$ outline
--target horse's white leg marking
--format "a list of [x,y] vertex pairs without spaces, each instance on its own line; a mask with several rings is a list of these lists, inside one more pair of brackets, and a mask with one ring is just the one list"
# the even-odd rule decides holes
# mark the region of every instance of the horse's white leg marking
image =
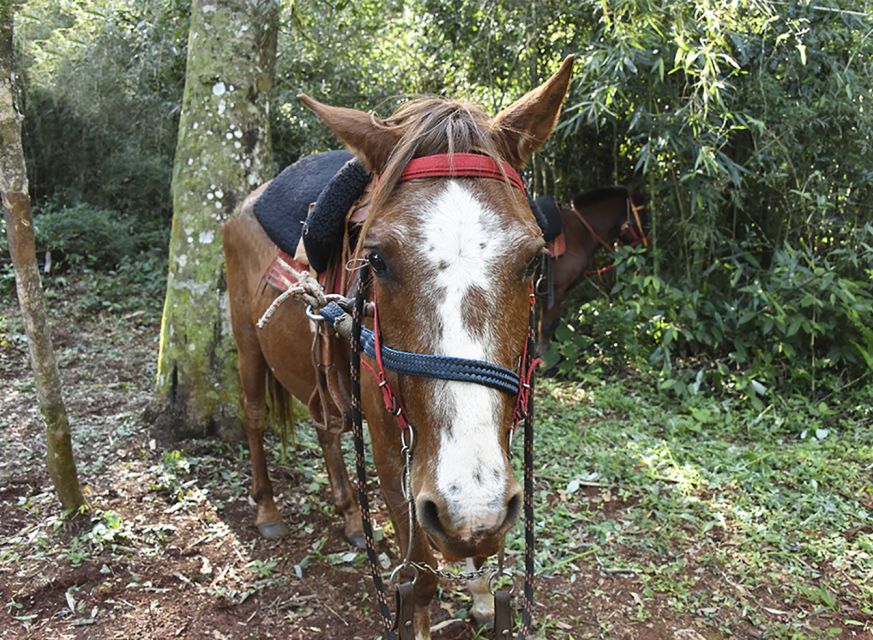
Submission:
[[[493,620],[494,614],[494,599],[488,588],[486,576],[485,576],[467,582],[467,586],[471,593],[473,601],[471,610],[471,614],[476,623],[484,625]],[[467,558],[466,563],[466,570],[470,572],[475,570],[474,562],[472,558]]]
[[[497,313],[493,290],[494,277],[502,259],[510,254],[519,236],[499,224],[499,216],[457,181],[449,181],[445,190],[423,210],[420,220],[425,260],[436,274],[433,287],[443,298],[437,301],[437,313],[442,325],[441,337],[433,346],[434,353],[493,362],[495,349],[493,332],[488,325],[476,333],[463,313],[464,304],[471,292],[475,292],[477,301],[487,306],[485,314]],[[462,537],[496,526],[503,512],[507,465],[498,432],[500,417],[500,392],[477,384],[458,382],[435,383],[434,405],[445,407],[446,423],[441,435],[436,473],[436,487],[447,504],[449,517]]]
[[416,606],[414,613],[414,618],[415,640],[431,640],[430,616],[429,609]]

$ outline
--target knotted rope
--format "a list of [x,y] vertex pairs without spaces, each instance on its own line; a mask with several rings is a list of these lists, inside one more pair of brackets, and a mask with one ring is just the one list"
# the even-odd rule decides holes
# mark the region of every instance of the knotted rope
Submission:
[[288,287],[272,303],[257,322],[257,327],[261,330],[275,313],[278,308],[289,298],[294,297],[302,300],[305,304],[314,309],[320,309],[326,305],[328,301],[321,285],[309,272],[296,270],[284,261],[280,260],[282,267],[293,277],[297,280],[296,284],[285,278],[281,278]]

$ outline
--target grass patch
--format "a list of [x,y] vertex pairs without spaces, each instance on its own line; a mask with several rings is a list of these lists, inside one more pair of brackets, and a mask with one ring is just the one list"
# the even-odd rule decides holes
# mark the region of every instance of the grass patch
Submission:
[[[538,565],[544,574],[565,575],[591,570],[606,575],[637,575],[643,586],[640,616],[655,601],[674,610],[708,617],[714,629],[726,632],[746,622],[766,631],[766,637],[826,637],[827,631],[809,625],[817,614],[867,626],[873,613],[873,483],[873,388],[864,388],[830,406],[797,400],[754,410],[738,402],[697,397],[683,402],[665,396],[643,380],[614,380],[586,385],[545,379],[538,388],[536,434]],[[524,541],[517,531],[509,547],[519,553]],[[821,415],[828,415],[827,427],[821,426]]]

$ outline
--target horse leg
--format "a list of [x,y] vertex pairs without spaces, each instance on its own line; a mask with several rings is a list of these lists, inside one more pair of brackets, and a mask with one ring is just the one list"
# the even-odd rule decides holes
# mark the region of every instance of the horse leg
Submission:
[[275,503],[272,487],[267,470],[264,447],[264,435],[266,418],[265,395],[266,363],[253,332],[254,343],[238,338],[238,344],[244,429],[248,442],[252,467],[252,488],[251,495],[257,506],[256,525],[261,535],[268,539],[279,539],[289,532]]
[[548,350],[561,318],[561,304],[565,295],[558,296],[556,291],[554,303],[551,308],[543,307],[540,318],[540,329],[536,349],[538,355],[542,355]]
[[333,433],[321,428],[317,428],[318,438],[320,443],[330,482],[333,500],[335,506],[344,519],[344,535],[348,542],[360,549],[366,548],[366,541],[363,533],[361,513],[353,492],[349,479],[341,448],[340,433]]
[[[475,625],[481,627],[490,627],[493,625],[494,613],[494,598],[488,587],[487,578],[483,576],[467,582],[467,587],[471,592],[473,603],[470,612],[472,618]],[[484,562],[484,558],[466,558],[466,571],[471,572],[480,568]]]
[[[245,291],[244,284],[239,282],[238,269],[228,268],[228,289],[230,296],[231,322],[237,346],[240,381],[241,402],[243,409],[243,425],[248,444],[252,469],[252,483],[251,496],[257,506],[256,525],[261,535],[269,539],[278,539],[289,532],[275,503],[272,487],[267,471],[264,447],[264,435],[266,419],[266,407],[265,403],[267,366],[254,325],[243,313],[248,306],[247,299],[241,292]],[[228,258],[229,263],[232,253]]]

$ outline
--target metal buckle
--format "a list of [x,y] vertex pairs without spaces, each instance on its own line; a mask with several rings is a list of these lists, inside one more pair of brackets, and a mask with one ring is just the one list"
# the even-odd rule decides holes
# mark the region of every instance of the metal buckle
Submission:
[[[407,452],[411,452],[414,444],[414,431],[411,423],[406,430],[401,430],[401,455],[405,455]],[[409,434],[409,442],[407,443],[406,439],[406,435],[407,431]]]
[[419,571],[415,565],[411,563],[407,563],[398,565],[392,572],[388,580],[388,584],[394,584],[398,573],[404,569],[411,569],[415,572],[412,581],[413,586],[417,581],[419,575]]
[[511,581],[510,594],[514,594],[515,590],[515,583],[511,572],[508,568],[503,568],[492,572],[487,581],[487,585],[489,592],[493,595],[495,594],[497,589],[494,588],[493,583],[496,578],[503,576],[509,577]]
[[544,296],[548,294],[548,280],[546,274],[542,273],[537,280],[534,287],[534,295],[538,297]]

